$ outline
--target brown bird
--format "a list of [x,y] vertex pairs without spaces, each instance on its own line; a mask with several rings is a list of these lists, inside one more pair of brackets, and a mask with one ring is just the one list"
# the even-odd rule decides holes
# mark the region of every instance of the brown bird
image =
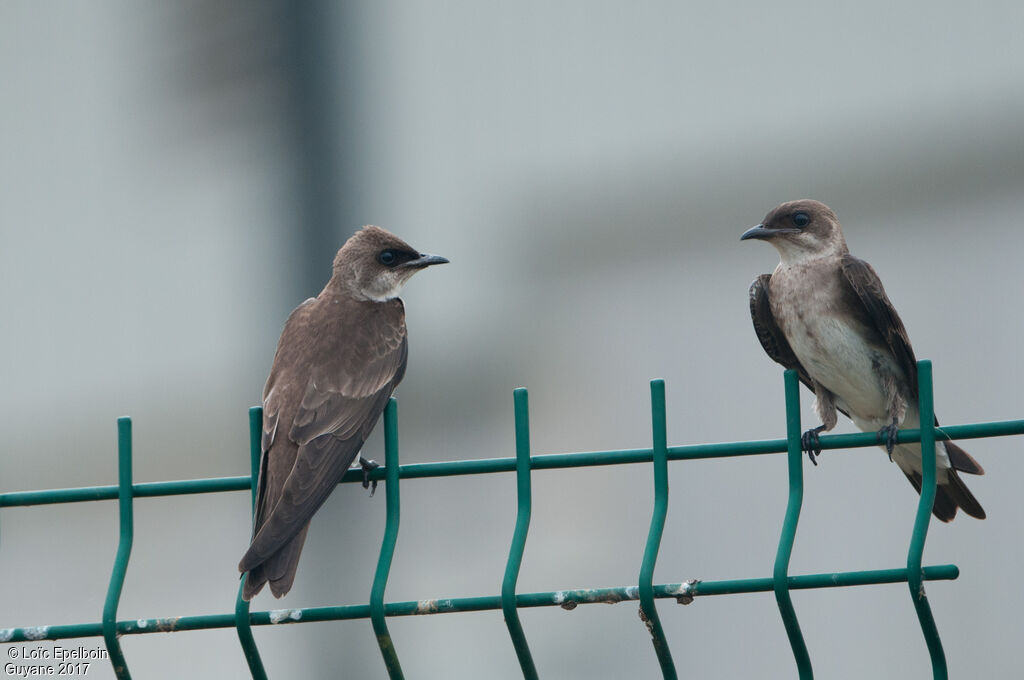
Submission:
[[[286,594],[292,586],[310,520],[352,464],[405,372],[408,350],[403,302],[397,297],[403,284],[414,274],[427,266],[449,262],[441,256],[422,254],[380,227],[368,226],[350,237],[334,258],[332,277],[317,297],[308,299],[293,311],[286,322],[264,390],[262,450],[252,543],[238,565],[241,572],[249,572],[242,597],[249,601],[268,582],[275,598]],[[364,472],[364,487],[368,486],[368,473],[377,465],[360,457]]]
[[[919,428],[916,358],[903,324],[871,265],[849,254],[838,219],[829,207],[812,199],[784,203],[767,214],[762,223],[746,231],[740,238],[766,240],[779,251],[781,261],[772,275],[764,274],[754,280],[749,290],[751,315],[758,339],[768,356],[783,366],[797,371],[802,382],[816,394],[815,409],[823,424],[804,433],[801,444],[813,463],[821,451],[817,434],[833,429],[837,422],[837,409],[847,415],[863,431],[879,431],[891,460],[895,461],[919,493],[922,485],[922,469],[920,444],[896,444],[897,428]],[[984,470],[970,455],[951,441],[936,442],[937,491],[932,513],[941,521],[951,522],[959,507],[974,518],[985,519],[985,512],[957,473],[984,474]]]

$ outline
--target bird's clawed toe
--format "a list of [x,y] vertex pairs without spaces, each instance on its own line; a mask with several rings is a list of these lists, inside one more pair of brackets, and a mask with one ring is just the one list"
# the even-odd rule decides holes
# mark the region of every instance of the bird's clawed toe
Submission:
[[891,463],[893,451],[897,442],[898,422],[895,418],[892,423],[882,428],[878,432],[879,442],[884,444]]
[[359,462],[363,472],[363,478],[362,485],[364,489],[370,488],[370,496],[372,497],[376,490],[378,482],[370,479],[370,474],[372,471],[380,466],[377,462],[360,456]]
[[812,464],[817,465],[816,458],[822,451],[819,439],[819,433],[825,429],[824,425],[809,429],[801,437],[801,449],[808,454],[809,459]]

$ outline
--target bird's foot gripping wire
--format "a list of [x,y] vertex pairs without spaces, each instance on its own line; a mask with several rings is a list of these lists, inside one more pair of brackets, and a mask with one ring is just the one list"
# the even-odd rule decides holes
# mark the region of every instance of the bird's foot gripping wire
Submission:
[[381,465],[377,463],[378,462],[360,456],[359,463],[362,468],[363,474],[363,478],[362,485],[364,489],[370,488],[370,496],[372,497],[376,490],[378,482],[370,479],[370,473]]
[[801,449],[808,454],[809,459],[812,464],[817,465],[816,456],[820,455],[822,451],[819,440],[819,433],[825,429],[824,425],[819,426],[808,430],[801,435]]
[[897,442],[898,420],[894,418],[892,423],[882,428],[878,432],[879,443],[884,445],[888,454],[890,462],[892,462],[892,456],[894,448]]

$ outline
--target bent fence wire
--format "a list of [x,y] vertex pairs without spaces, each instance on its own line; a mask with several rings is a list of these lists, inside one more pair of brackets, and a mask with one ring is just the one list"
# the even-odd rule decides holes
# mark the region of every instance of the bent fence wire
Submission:
[[[531,456],[530,449],[527,391],[521,388],[514,392],[516,457],[398,465],[397,404],[392,398],[384,413],[385,465],[372,473],[372,478],[386,482],[386,525],[369,603],[299,609],[250,612],[238,589],[234,613],[117,621],[117,609],[132,546],[134,498],[254,489],[259,465],[262,409],[250,408],[251,474],[247,476],[133,484],[131,419],[118,419],[119,485],[0,494],[0,507],[118,499],[120,514],[120,540],[100,622],[0,629],[0,642],[11,643],[102,636],[117,678],[131,677],[119,640],[124,635],[235,627],[253,678],[267,677],[250,626],[370,618],[390,678],[404,678],[397,651],[388,631],[386,617],[502,609],[524,678],[539,677],[517,609],[527,607],[560,606],[569,610],[580,604],[637,600],[664,678],[677,678],[669,641],[658,617],[655,599],[674,598],[683,605],[701,596],[774,591],[801,680],[814,676],[790,594],[790,590],[907,582],[936,678],[947,678],[945,655],[922,581],[956,579],[960,573],[955,565],[921,566],[936,485],[934,441],[1024,434],[1024,419],[934,428],[931,362],[918,361],[921,430],[900,430],[898,442],[922,442],[924,475],[905,568],[813,574],[791,576],[788,572],[803,496],[799,385],[795,371],[785,371],[786,439],[676,446],[667,446],[664,382],[651,381],[653,443],[650,448]],[[652,462],[655,497],[650,528],[636,584],[618,587],[526,593],[515,592],[531,516],[531,475],[534,470]],[[653,584],[653,573],[668,510],[667,461],[767,454],[786,452],[789,472],[789,497],[771,577]],[[400,514],[399,479],[510,472],[516,472],[517,492],[516,523],[499,595],[384,603],[385,590],[398,534]],[[874,433],[821,436],[822,449],[878,446],[880,441]],[[361,471],[352,469],[341,482],[361,481]]]

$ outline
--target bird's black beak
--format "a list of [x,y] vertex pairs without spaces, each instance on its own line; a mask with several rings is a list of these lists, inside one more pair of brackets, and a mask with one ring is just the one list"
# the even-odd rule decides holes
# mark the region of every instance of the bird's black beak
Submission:
[[774,235],[778,231],[765,228],[761,223],[744,232],[741,236],[740,240],[757,239],[767,239]]
[[410,268],[421,269],[432,265],[448,263],[450,262],[447,258],[438,255],[426,254],[421,253],[417,258],[407,262],[402,266]]

